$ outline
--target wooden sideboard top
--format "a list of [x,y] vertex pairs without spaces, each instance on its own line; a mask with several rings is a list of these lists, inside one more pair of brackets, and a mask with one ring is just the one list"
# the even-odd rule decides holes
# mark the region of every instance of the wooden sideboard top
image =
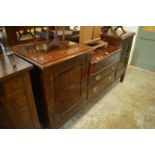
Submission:
[[13,67],[9,59],[6,55],[1,54],[0,57],[0,82],[11,77],[16,75],[24,71],[29,70],[33,68],[32,64],[29,63],[16,56],[15,55],[16,67]]
[[[70,47],[65,47],[64,44],[60,44],[60,46],[52,49],[47,52],[46,53],[43,49],[46,44],[43,43],[38,46],[37,44],[37,46],[32,42],[33,43],[17,45],[12,47],[12,49],[16,54],[34,64],[40,68],[42,69],[60,62],[62,62],[69,59],[80,55],[88,52],[92,51],[92,48],[88,46],[81,44],[79,44],[71,42],[69,43],[73,45]],[[36,48],[34,48],[35,46]],[[35,49],[37,48],[37,50]]]
[[90,63],[92,64],[97,63],[106,58],[112,55],[121,51],[121,49],[122,48],[113,46],[109,46],[106,48],[100,48],[96,50],[95,49],[95,53],[94,51],[91,56],[91,60]]

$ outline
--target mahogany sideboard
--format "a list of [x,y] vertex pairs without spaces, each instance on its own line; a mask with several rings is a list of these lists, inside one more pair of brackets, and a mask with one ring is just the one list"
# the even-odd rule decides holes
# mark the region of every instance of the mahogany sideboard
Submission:
[[57,128],[61,126],[87,103],[99,93],[103,91],[107,87],[115,80],[115,76],[117,68],[117,65],[120,60],[120,56],[121,48],[118,46],[110,46],[106,48],[102,48],[95,50],[89,46],[73,43],[76,44],[69,48],[64,48],[63,45],[58,48],[53,49],[47,52],[43,52],[35,51],[36,49],[28,48],[29,44],[19,45],[12,47],[13,51],[18,55],[25,59],[34,64],[35,68],[31,72],[31,77],[33,90],[35,98],[40,121],[45,128]]
[[133,37],[135,33],[128,33],[118,36],[111,36],[104,34],[100,37],[109,44],[107,48],[100,48],[95,50],[90,46],[85,45],[81,44],[72,43],[73,45],[67,49],[62,43],[58,48],[54,48],[47,52],[43,52],[44,44],[37,45],[37,46],[33,43],[27,43],[13,46],[12,49],[17,55],[33,64],[35,68],[30,71],[30,73],[33,91],[39,118],[43,128],[58,128],[62,125],[78,111],[91,100],[101,92],[106,89],[109,85],[119,78],[123,81],[128,62]]
[[21,129],[30,128],[28,129],[36,128],[40,128],[40,124],[38,118],[34,100],[29,73],[29,71],[33,68],[32,64],[31,64],[16,56],[15,57],[16,63],[16,67],[12,67],[11,63],[6,55],[0,54],[0,128],[6,129],[7,128],[14,128]]

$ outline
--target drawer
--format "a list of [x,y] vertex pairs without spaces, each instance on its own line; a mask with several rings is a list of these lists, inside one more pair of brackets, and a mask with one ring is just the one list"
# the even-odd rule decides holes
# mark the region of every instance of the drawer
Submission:
[[119,61],[120,59],[120,52],[116,53],[107,57],[104,59],[103,59],[100,61],[96,63],[91,63],[90,61],[90,65],[89,72],[90,74],[94,74],[100,71],[105,69],[106,67],[115,63]]
[[93,84],[94,85],[100,81],[111,73],[114,72],[116,72],[117,67],[117,63],[114,63],[114,64],[109,67],[108,67],[99,73],[94,75],[90,75],[89,77],[89,81],[88,85],[90,88]]
[[108,84],[111,84],[113,82],[115,74],[115,72],[112,72],[111,74],[106,77],[102,80],[92,87],[89,88],[88,93],[88,99],[92,99],[90,98],[94,97],[100,92],[106,88],[108,88],[106,87],[110,85]]

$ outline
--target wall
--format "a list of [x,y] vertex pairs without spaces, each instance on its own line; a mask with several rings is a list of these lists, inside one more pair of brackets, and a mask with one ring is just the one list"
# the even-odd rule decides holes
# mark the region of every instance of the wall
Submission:
[[149,70],[155,72],[155,32],[155,28],[148,31],[148,30],[146,31],[145,27],[141,26],[139,28],[137,37],[136,42],[134,49],[134,51],[132,59],[131,64],[141,68]]

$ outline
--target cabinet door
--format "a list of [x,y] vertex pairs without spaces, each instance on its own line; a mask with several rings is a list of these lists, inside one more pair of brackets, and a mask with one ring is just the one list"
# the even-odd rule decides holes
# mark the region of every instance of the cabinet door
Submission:
[[60,64],[53,66],[51,73],[52,77],[51,78],[52,82],[51,87],[52,85],[52,89],[51,91],[53,95],[52,100],[50,100],[49,107],[52,106],[50,107],[54,108],[53,114],[54,112],[55,127],[59,127],[62,124],[68,119],[77,111],[82,107],[85,101],[86,97],[86,77],[87,59],[87,55],[86,55],[76,58],[72,59]]

